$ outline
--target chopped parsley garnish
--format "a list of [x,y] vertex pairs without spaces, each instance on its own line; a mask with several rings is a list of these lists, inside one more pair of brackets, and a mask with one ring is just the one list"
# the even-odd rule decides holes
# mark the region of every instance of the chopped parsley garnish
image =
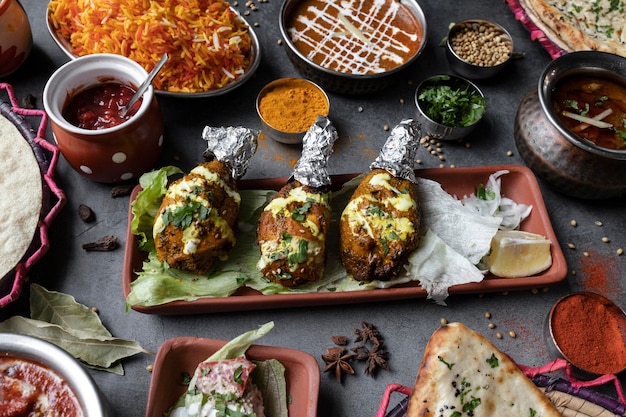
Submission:
[[306,219],[306,214],[308,213],[312,206],[311,202],[308,201],[305,203],[300,207],[294,209],[291,215],[291,218],[299,222],[304,222]]
[[193,220],[194,216],[200,220],[208,219],[211,209],[196,201],[190,201],[185,204],[178,206],[172,209],[166,209],[162,216],[164,223],[164,227],[171,223],[175,228],[184,229],[190,226]]
[[308,241],[302,238],[298,243],[298,251],[289,253],[288,257],[288,261],[290,265],[306,262],[308,255]]
[[447,366],[447,367],[450,371],[454,365],[454,364],[449,363],[444,360],[443,357],[439,356],[438,355],[438,360]]
[[382,237],[381,240],[381,244],[383,248],[383,256],[386,257],[389,253],[390,249],[386,238]]
[[529,416],[531,417],[535,417],[537,413],[535,409],[529,408]]
[[242,376],[243,372],[243,368],[244,367],[240,366],[236,368],[234,372],[233,377],[234,380],[237,384],[242,385],[244,381],[243,380]]
[[490,365],[491,368],[495,368],[499,366],[499,362],[497,357],[492,353],[491,357],[487,359],[486,358],[486,362]]
[[479,184],[475,189],[475,194],[478,199],[481,200],[487,201],[488,200],[493,200],[496,198],[496,194],[493,190],[486,188],[483,184]]
[[437,84],[425,88],[418,94],[418,99],[427,116],[438,123],[452,127],[462,127],[471,125],[478,121],[482,116],[485,110],[485,98],[468,88],[454,88],[448,85]]
[[366,209],[366,213],[372,215],[372,216],[385,217],[387,213],[377,206],[373,205],[371,205]]

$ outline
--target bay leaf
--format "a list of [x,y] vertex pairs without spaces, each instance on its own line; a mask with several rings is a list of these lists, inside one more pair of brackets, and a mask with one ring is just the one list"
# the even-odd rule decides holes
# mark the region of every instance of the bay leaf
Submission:
[[35,320],[19,316],[14,316],[0,323],[0,331],[17,333],[37,337],[52,343],[67,351],[74,357],[90,365],[105,369],[109,368],[122,359],[140,353],[149,353],[135,342],[113,337],[100,336],[91,338],[75,335],[58,325],[39,320]]
[[86,306],[77,302],[73,296],[58,292],[48,290],[38,284],[32,283],[30,287],[30,319],[45,321],[52,324],[57,324],[69,332],[78,331],[84,332],[85,335],[96,335],[110,337],[110,333],[102,323],[98,314]]

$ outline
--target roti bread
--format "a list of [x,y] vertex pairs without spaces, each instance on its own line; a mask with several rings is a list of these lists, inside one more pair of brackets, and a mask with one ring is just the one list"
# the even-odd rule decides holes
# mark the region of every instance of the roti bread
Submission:
[[407,417],[544,417],[562,417],[550,400],[523,373],[508,356],[497,349],[495,345],[484,336],[459,323],[450,323],[436,330],[427,344],[424,355],[409,402]]
[[531,21],[555,44],[567,52],[589,50],[596,50],[626,56],[626,15],[622,6],[614,2],[594,2],[587,0],[519,0],[520,5],[524,10]]
[[42,207],[43,191],[42,177],[38,162],[29,143],[22,135],[16,126],[4,116],[0,114],[0,169],[0,280],[8,274],[22,259],[27,252],[36,231]]

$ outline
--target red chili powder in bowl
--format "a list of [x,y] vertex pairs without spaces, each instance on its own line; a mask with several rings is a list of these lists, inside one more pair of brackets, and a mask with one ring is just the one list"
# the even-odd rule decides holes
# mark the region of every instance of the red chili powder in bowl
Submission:
[[555,343],[562,354],[570,363],[581,370],[601,375],[618,373],[626,368],[626,316],[622,310],[609,300],[599,295],[587,292],[573,294],[563,298],[554,305],[550,314],[550,328]]

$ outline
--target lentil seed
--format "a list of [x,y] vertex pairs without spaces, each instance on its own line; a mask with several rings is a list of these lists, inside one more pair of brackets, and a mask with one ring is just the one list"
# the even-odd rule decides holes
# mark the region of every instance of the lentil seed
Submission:
[[602,237],[602,242],[607,243],[610,241],[608,237],[604,236],[606,237]]
[[618,248],[616,252],[618,256],[621,256],[623,254],[623,250],[622,248]]
[[498,332],[497,331],[496,336],[498,339],[502,339],[503,337],[502,333]]
[[493,323],[491,321],[488,325],[488,327],[491,329],[493,329],[497,326]]
[[511,330],[510,332],[509,330],[509,336],[512,338],[516,338],[516,334],[515,332]]

